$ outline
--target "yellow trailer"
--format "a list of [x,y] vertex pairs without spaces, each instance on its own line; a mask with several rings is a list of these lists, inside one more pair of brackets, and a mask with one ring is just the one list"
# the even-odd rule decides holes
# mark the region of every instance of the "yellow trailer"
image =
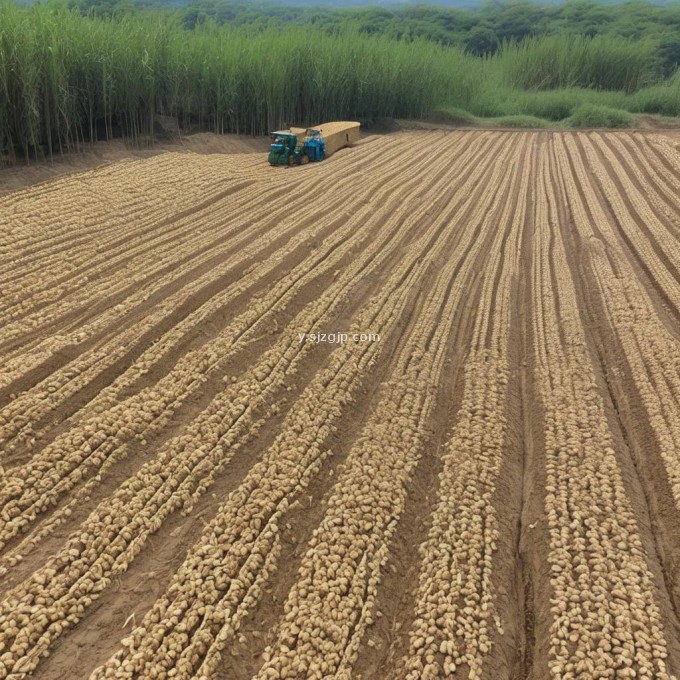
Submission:
[[328,157],[341,148],[348,146],[359,140],[360,123],[349,121],[341,121],[337,122],[329,122],[308,128],[290,127],[290,132],[296,135],[299,142],[305,137],[311,135],[313,131],[319,132],[323,138],[325,145],[325,157]]
[[312,131],[318,131],[323,138],[325,145],[325,157],[329,157],[338,150],[351,145],[359,140],[360,123],[349,121],[340,121],[338,122],[330,122],[321,124],[308,129],[307,132],[308,136]]

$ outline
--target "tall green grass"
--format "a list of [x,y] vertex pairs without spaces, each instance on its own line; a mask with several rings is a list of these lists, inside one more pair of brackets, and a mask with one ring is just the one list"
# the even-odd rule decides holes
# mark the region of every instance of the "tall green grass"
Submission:
[[403,42],[349,32],[336,35],[301,27],[247,33],[209,22],[190,32],[161,18],[136,14],[118,19],[84,17],[75,11],[36,5],[24,10],[6,3],[0,6],[0,155],[49,154],[103,137],[122,135],[134,138],[152,134],[155,113],[177,116],[183,125],[224,132],[261,134],[287,123],[308,124],[349,117],[423,117],[448,95],[466,103],[472,97],[475,85],[470,69],[475,60],[458,51],[420,40]]
[[0,158],[48,156],[100,139],[124,136],[134,139],[153,135],[156,113],[177,117],[184,129],[260,134],[288,123],[301,125],[342,118],[422,118],[437,110],[456,109],[458,118],[491,118],[517,124],[571,120],[578,106],[587,105],[576,118],[594,117],[593,107],[680,116],[680,75],[663,82],[653,43],[598,36],[592,38],[553,36],[504,44],[497,55],[481,59],[424,40],[400,41],[384,36],[370,36],[350,30],[331,33],[308,26],[277,29],[235,29],[206,21],[189,31],[163,14],[139,11],[116,18],[86,16],[63,7],[37,4],[23,8],[0,0]]
[[576,87],[623,91],[629,93],[657,81],[661,73],[661,65],[657,52],[657,45],[650,40],[634,41],[608,36],[585,37],[580,36],[555,35],[539,38],[530,38],[518,44],[506,43],[494,58],[500,65],[504,81],[510,88],[542,90]]
[[198,27],[189,40],[186,33],[173,33],[170,40],[167,73],[169,84],[165,110],[186,123],[193,121],[198,125],[216,130],[252,133],[264,132],[285,122],[305,123],[348,116],[367,117],[419,117],[431,110],[441,99],[442,92],[452,92],[453,96],[469,98],[473,85],[461,64],[472,60],[461,53],[419,41],[409,43],[392,41],[386,38],[370,38],[351,33],[334,36],[294,28],[284,32],[271,30],[248,35],[209,25]]
[[134,138],[151,131],[154,113],[162,103],[167,31],[162,23],[140,22],[130,17],[117,21],[90,20],[63,8],[54,9],[38,5],[26,11],[6,4],[0,7],[0,153],[11,155],[20,150],[28,158],[40,149],[50,154],[102,137],[111,138],[116,127],[118,132]]
[[[509,116],[530,116],[548,121],[585,125],[588,119],[595,121],[597,112],[606,123],[605,109],[620,111],[658,113],[670,116],[680,116],[680,74],[663,81],[654,45],[648,41],[632,41],[608,37],[584,37],[550,36],[542,39],[528,39],[518,44],[505,44],[499,53],[483,60],[475,91],[466,107],[455,100],[448,100],[449,108],[465,110],[474,116],[490,119],[499,119]],[[631,124],[631,117],[619,116],[617,124]]]

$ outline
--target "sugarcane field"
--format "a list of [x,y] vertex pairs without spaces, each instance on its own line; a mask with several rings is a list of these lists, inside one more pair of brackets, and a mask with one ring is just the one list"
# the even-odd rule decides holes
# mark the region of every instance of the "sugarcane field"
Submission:
[[234,678],[675,678],[680,672],[680,633],[676,608],[680,591],[680,343],[680,155],[676,138],[660,133],[461,130],[415,130],[364,136],[322,162],[300,167],[271,167],[263,151],[213,154],[175,152],[113,162],[6,193],[0,197],[1,357],[0,678]]

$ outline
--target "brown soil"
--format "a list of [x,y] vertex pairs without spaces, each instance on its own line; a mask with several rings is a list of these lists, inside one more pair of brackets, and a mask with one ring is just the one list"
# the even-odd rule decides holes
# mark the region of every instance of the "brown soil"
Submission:
[[[671,677],[680,673],[680,233],[678,132],[645,118],[637,132],[464,131],[398,120],[321,163],[299,168],[270,168],[266,162],[267,140],[202,133],[136,151],[116,142],[46,163],[0,170],[0,568],[0,678],[296,678],[542,680],[546,678]],[[300,333],[378,333],[380,339],[315,342]]]
[[173,134],[145,146],[139,146],[119,140],[108,142],[99,142],[86,148],[83,152],[65,154],[54,158],[53,162],[45,161],[32,162],[28,165],[21,163],[10,167],[0,168],[0,195],[42,182],[54,177],[89,169],[130,158],[148,158],[162,153],[186,151],[201,154],[228,154],[261,153],[267,148],[269,141],[267,137],[256,137],[237,135],[219,135],[212,133],[196,133],[185,136]]

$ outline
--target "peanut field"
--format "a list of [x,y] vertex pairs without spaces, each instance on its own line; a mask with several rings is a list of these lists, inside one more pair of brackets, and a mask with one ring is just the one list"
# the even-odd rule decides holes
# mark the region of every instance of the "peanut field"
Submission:
[[680,157],[673,138],[653,132],[527,132],[422,130],[369,137],[323,162],[299,168],[270,168],[263,153],[219,154],[170,153],[118,162],[0,195],[0,677],[9,679],[346,680],[585,680],[630,678],[669,680],[680,676]]

